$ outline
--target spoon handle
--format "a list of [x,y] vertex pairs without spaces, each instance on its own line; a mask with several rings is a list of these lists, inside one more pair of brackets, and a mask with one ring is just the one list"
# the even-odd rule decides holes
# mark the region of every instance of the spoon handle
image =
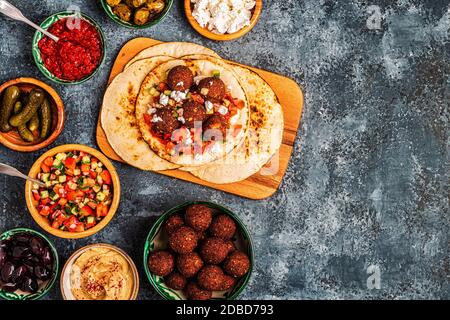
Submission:
[[1,163],[0,164],[0,173],[5,174],[11,176],[17,177],[34,182],[43,187],[45,187],[45,184],[42,182],[36,179],[34,179],[23,174],[21,172],[14,168],[8,165]]
[[20,10],[13,6],[12,4],[5,0],[0,0],[0,13],[2,13],[7,16],[13,19],[24,22],[36,29],[50,38],[56,42],[60,39],[34,23],[28,19],[22,14]]

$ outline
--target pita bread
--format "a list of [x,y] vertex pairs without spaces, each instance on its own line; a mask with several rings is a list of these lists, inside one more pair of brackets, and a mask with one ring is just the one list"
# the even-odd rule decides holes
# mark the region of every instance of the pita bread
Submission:
[[171,59],[171,57],[160,56],[138,61],[132,65],[123,72],[116,76],[107,89],[104,96],[101,112],[101,124],[107,137],[108,141],[114,150],[123,160],[131,165],[143,170],[153,170],[157,171],[177,168],[178,166],[167,161],[156,155],[149,147],[147,143],[143,140],[136,121],[135,112],[135,102],[139,92],[142,82],[149,72],[159,64]]
[[197,44],[185,42],[168,42],[155,45],[143,50],[132,59],[128,62],[125,68],[127,68],[137,61],[148,58],[156,56],[167,56],[177,58],[189,54],[203,54],[213,56],[220,59],[220,56],[210,49]]

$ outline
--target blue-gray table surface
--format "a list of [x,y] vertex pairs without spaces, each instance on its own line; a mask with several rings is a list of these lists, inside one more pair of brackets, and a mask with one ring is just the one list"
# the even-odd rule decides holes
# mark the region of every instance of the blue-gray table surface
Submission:
[[[273,197],[262,201],[249,200],[153,173],[140,171],[124,164],[115,163],[121,178],[123,194],[118,214],[102,232],[83,240],[65,240],[53,238],[63,263],[74,250],[88,244],[102,242],[114,244],[126,250],[136,262],[141,276],[140,299],[159,299],[144,275],[142,264],[143,242],[152,224],[163,211],[186,201],[200,199],[220,203],[235,211],[249,227],[254,240],[256,263],[251,281],[240,298],[247,299],[271,299],[450,298],[449,178],[450,18],[449,0],[435,1],[404,0],[400,1],[266,0],[260,21],[251,33],[238,40],[230,42],[214,42],[202,37],[191,28],[184,15],[182,1],[176,0],[167,18],[153,28],[137,31],[120,27],[108,18],[97,1],[10,0],[34,21],[41,22],[49,15],[75,4],[101,24],[107,39],[107,58],[99,73],[91,80],[79,86],[54,85],[64,101],[67,113],[65,131],[52,146],[69,143],[79,143],[96,147],[95,130],[98,114],[111,66],[122,45],[133,37],[146,36],[165,41],[192,41],[212,48],[225,58],[293,77],[305,91],[305,107],[292,158],[280,189]],[[0,83],[21,76],[31,76],[48,82],[35,66],[30,48],[34,31],[25,25],[2,16],[0,20]],[[24,196],[24,181],[0,175],[0,232],[17,227],[29,227],[40,230],[27,211]],[[0,161],[11,164],[26,172],[43,151],[29,154],[18,153],[0,146]],[[46,299],[61,299],[58,283]],[[379,274],[379,287],[367,285]]]

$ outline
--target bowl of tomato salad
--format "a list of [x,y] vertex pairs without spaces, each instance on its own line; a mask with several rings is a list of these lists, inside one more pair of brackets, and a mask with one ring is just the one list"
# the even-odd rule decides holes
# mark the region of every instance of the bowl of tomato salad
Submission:
[[111,221],[118,208],[120,197],[120,184],[118,174],[110,161],[100,152],[92,148],[82,145],[73,144],[59,146],[44,153],[34,164],[28,175],[45,183],[45,188],[27,180],[25,194],[28,208],[33,218],[44,230],[58,237],[74,239],[87,237],[100,231]]
[[61,84],[80,84],[90,79],[98,70],[105,58],[105,53],[106,47],[104,39],[104,35],[99,25],[90,17],[81,12],[65,11],[54,14],[41,23],[41,28],[50,32],[59,38],[58,43],[38,31],[34,34],[32,49],[34,59],[39,69],[46,77],[55,82]]

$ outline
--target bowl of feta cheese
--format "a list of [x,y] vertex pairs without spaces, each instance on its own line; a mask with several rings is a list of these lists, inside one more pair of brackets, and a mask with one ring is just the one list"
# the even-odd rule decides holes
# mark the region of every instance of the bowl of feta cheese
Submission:
[[185,0],[185,11],[188,21],[194,29],[202,35],[210,39],[218,41],[224,41],[233,40],[241,37],[248,33],[257,23],[262,10],[262,0]]

